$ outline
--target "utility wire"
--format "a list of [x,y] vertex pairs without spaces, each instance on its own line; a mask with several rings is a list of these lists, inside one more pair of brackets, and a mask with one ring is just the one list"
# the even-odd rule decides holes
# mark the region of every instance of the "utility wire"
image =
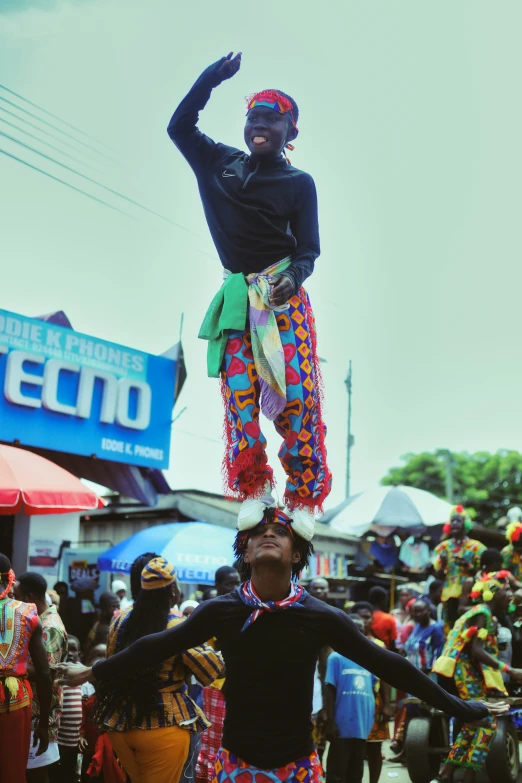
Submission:
[[49,127],[50,127],[62,134],[74,140],[78,143],[90,149],[107,160],[111,161],[111,158],[88,143],[76,138],[71,134],[57,127],[31,112],[19,106],[15,103],[1,96],[0,95],[0,100],[15,108],[19,111],[35,119]]
[[55,135],[24,118],[1,106],[0,107],[0,111],[5,113],[26,124],[44,134],[58,141],[59,143],[72,149],[76,152],[86,156],[92,160],[97,160],[96,158],[83,152],[82,150],[78,150],[75,146],[63,140]]
[[88,138],[105,147],[109,150],[118,154],[118,151],[112,148],[108,145],[87,133],[82,129],[64,120],[58,116],[52,113],[21,95],[1,84],[0,83],[0,88],[44,113],[49,116],[55,119],[74,130],[79,132]]
[[132,215],[107,202],[106,202],[91,194],[77,187],[66,181],[61,179],[30,163],[8,152],[0,147],[0,153],[40,173],[41,173],[55,181],[60,183],[70,188],[75,191],[84,195],[91,199],[132,219],[135,219]]
[[49,161],[86,180],[118,197],[123,199],[155,216],[176,226],[189,233],[193,233],[188,229],[155,211],[115,190],[80,172],[60,161],[44,153],[14,137],[0,130],[0,136],[1,136],[25,148]]
[[0,116],[0,122],[1,122],[15,129],[32,138],[38,142],[47,146],[59,153],[75,161],[81,165],[99,172],[99,173],[103,173],[103,171],[86,163],[72,155],[46,141],[17,125],[7,120]]

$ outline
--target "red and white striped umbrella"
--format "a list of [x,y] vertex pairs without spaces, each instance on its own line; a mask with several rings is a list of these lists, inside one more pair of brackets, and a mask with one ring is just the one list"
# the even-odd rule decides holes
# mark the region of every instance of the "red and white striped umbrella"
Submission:
[[11,515],[22,511],[27,515],[39,515],[85,511],[104,507],[104,501],[72,474],[48,460],[29,451],[5,445],[0,445],[0,515]]

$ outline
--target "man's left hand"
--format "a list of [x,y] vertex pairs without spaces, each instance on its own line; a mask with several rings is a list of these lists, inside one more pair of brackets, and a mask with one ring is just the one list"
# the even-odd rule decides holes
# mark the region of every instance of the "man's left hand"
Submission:
[[269,299],[271,306],[280,307],[287,303],[290,298],[294,295],[294,285],[292,280],[286,275],[279,274],[272,277],[271,284],[271,289]]

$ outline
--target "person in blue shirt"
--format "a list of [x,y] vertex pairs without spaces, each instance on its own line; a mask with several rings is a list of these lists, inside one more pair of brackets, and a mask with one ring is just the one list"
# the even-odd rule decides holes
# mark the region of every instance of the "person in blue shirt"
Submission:
[[[325,681],[326,687],[326,710],[327,716],[326,735],[330,742],[327,764],[326,783],[362,783],[364,770],[364,760],[366,753],[366,743],[374,722],[375,701],[374,689],[378,681],[374,675],[358,664],[340,654],[333,652],[328,659]],[[364,632],[363,620],[357,615],[352,615],[351,619],[357,626],[360,632]]]

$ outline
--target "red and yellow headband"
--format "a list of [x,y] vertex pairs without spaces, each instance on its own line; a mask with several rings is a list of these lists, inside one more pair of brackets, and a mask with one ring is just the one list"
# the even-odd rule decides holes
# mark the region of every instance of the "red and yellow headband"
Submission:
[[500,589],[506,588],[509,584],[510,571],[502,570],[501,571],[485,574],[473,585],[473,589],[470,593],[470,598],[475,601],[483,600],[487,602],[492,600],[495,592]]
[[289,114],[292,122],[292,125],[297,128],[297,124],[294,115],[294,107],[290,100],[275,90],[265,90],[254,94],[246,99],[247,105],[247,110],[249,111],[256,106],[265,106],[274,110],[282,114]]

